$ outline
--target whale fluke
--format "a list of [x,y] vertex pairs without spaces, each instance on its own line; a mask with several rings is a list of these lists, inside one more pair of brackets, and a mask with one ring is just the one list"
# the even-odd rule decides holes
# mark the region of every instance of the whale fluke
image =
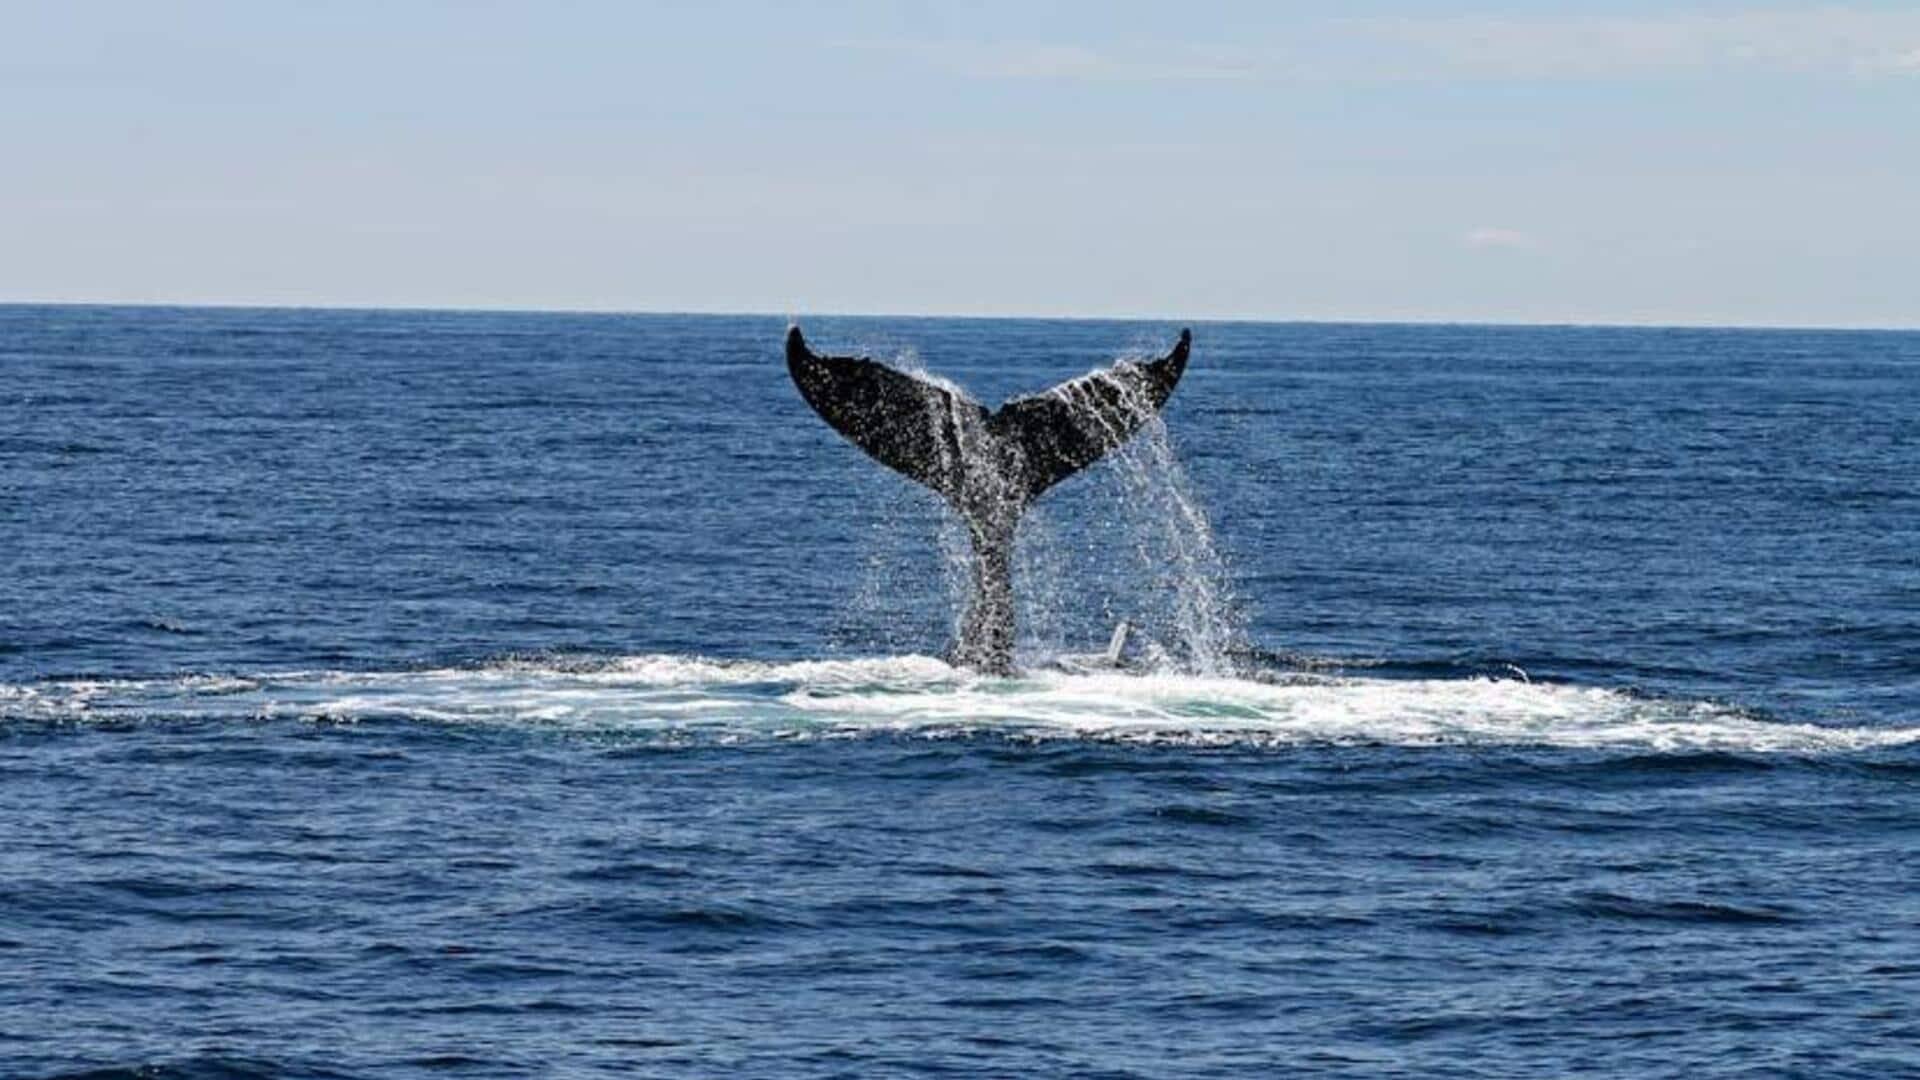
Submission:
[[810,351],[797,325],[789,330],[786,341],[786,357],[792,379],[806,401],[824,421],[879,462],[952,499],[960,493],[960,464],[964,457],[959,441],[962,428],[984,424],[988,413],[982,406],[948,389],[863,357],[819,356]]
[[1191,331],[1183,329],[1173,349],[1163,358],[1146,362],[1120,362],[1109,368],[1061,384],[1040,394],[1011,399],[988,418],[988,428],[1001,438],[1012,440],[1020,451],[1028,500],[1122,445],[1165,404],[1186,369],[1191,341]]
[[832,427],[879,462],[940,493],[966,520],[975,550],[975,593],[953,652],[954,661],[993,673],[1011,672],[1014,635],[1011,558],[1015,530],[1023,509],[1046,490],[1126,442],[1164,406],[1185,370],[1192,338],[1186,329],[1168,355],[1152,361],[1123,361],[1037,394],[1014,398],[992,412],[957,390],[865,358],[814,355],[797,326],[789,329],[785,347],[789,373],[804,399]]

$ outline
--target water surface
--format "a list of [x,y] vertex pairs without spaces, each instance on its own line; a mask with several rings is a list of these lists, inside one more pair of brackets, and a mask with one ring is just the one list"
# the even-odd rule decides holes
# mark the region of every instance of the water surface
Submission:
[[[0,1074],[25,1076],[1102,1075],[1894,1075],[1919,1071],[1920,906],[1911,887],[1920,808],[1920,334],[1237,324],[1195,326],[1194,362],[1158,437],[1050,494],[1022,542],[1023,676],[984,680],[939,661],[954,614],[953,526],[930,497],[872,465],[809,414],[785,380],[777,318],[9,307],[0,309]],[[1171,323],[821,318],[804,323],[816,346],[927,366],[991,403],[1170,343]],[[1120,617],[1136,621],[1150,673],[1071,673],[1049,661],[1100,647]]]

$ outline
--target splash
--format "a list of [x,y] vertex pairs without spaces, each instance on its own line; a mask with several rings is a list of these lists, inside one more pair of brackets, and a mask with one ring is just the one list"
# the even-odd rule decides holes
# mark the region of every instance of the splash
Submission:
[[[1144,634],[1145,659],[1153,670],[1224,678],[1236,672],[1234,657],[1244,643],[1244,621],[1231,589],[1229,571],[1215,541],[1211,525],[1159,412],[1132,387],[1099,370],[1053,390],[1091,423],[1112,414],[1097,407],[1101,392],[1125,395],[1139,420],[1138,430],[1092,469],[1081,500],[1061,500],[1070,520],[1061,528],[1084,531],[1084,540],[1073,548],[1058,544],[1051,529],[1039,537],[1058,551],[1077,551],[1082,560],[1037,557],[1035,600],[1059,602],[1088,593],[1067,575],[1095,581],[1105,628],[1124,618]],[[1035,622],[1063,627],[1077,621],[1084,634],[1102,629],[1058,612],[1042,614]],[[1097,570],[1084,562],[1098,559]]]
[[1150,583],[1150,591],[1138,600],[1150,634],[1158,624],[1160,643],[1177,670],[1219,678],[1234,672],[1232,656],[1243,640],[1242,623],[1230,588],[1228,570],[1216,544],[1211,525],[1175,452],[1166,426],[1157,416],[1114,455],[1111,473],[1122,493],[1116,503],[1142,579]]
[[[939,506],[933,540],[941,560],[945,618],[953,641],[976,637],[984,610],[1011,604],[1019,634],[1014,644],[1020,667],[1042,666],[1067,653],[1086,653],[1105,643],[1116,622],[1124,620],[1137,630],[1135,659],[1154,671],[1217,676],[1232,674],[1243,627],[1210,524],[1144,381],[1131,377],[1138,355],[1047,390],[1041,397],[1065,406],[1073,426],[1105,433],[1116,447],[1044,500],[1034,501],[1021,490],[1024,460],[1009,441],[990,435],[988,413],[953,383],[928,373],[909,355],[895,358],[896,366],[944,392],[925,397],[928,431],[951,433],[934,447],[934,475],[960,478],[961,487]],[[852,601],[863,625],[883,624],[889,603],[899,610],[889,620],[898,635],[863,637],[861,644],[894,649],[924,644],[917,611],[927,592],[900,563],[914,554],[899,530],[923,527],[923,505],[882,499],[884,523],[868,539],[865,575]],[[994,506],[1005,506],[1016,520],[1010,575],[1002,565],[982,576],[978,562],[982,550],[1000,550],[1000,541],[978,535]],[[993,586],[1003,589],[978,608],[982,591]],[[950,503],[955,500],[972,509],[957,512]]]
[[1618,690],[1492,678],[1390,679],[1271,672],[1264,679],[1039,671],[1014,679],[993,679],[923,656],[769,662],[668,655],[624,657],[551,656],[501,660],[475,667],[383,672],[300,671],[132,680],[76,680],[0,685],[0,726],[21,723],[92,726],[144,721],[409,722],[629,737],[672,744],[889,735],[934,738],[979,735],[1175,746],[1293,747],[1322,745],[1495,746],[1641,751],[1823,754],[1920,747],[1920,727],[1786,723],[1719,703],[1652,698]]

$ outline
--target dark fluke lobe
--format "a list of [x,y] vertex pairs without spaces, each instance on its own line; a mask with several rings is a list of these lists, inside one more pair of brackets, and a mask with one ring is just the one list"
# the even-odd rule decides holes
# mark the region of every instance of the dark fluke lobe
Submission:
[[811,351],[797,325],[786,334],[786,357],[791,377],[805,400],[831,426],[879,462],[942,494],[967,521],[974,548],[975,593],[952,653],[955,662],[993,673],[1011,672],[1014,629],[1010,558],[1018,520],[1026,505],[1049,488],[1123,444],[1163,407],[1186,369],[1192,333],[1185,329],[1168,355],[1154,361],[1124,361],[1036,394],[1012,399],[991,412],[961,393],[864,357],[820,356]]

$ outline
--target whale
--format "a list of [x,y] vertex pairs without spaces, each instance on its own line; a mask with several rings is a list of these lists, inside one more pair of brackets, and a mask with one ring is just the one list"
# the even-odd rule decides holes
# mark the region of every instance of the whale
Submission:
[[823,421],[873,459],[939,494],[964,522],[971,542],[971,594],[948,657],[953,664],[997,676],[1013,675],[1016,628],[1012,566],[1015,536],[1023,513],[1046,491],[1123,445],[1160,412],[1185,372],[1193,336],[1184,328],[1172,349],[1158,359],[1121,361],[1031,395],[1012,398],[991,411],[954,385],[896,369],[865,356],[817,356],[796,324],[787,330],[785,352],[789,373],[802,398]]

